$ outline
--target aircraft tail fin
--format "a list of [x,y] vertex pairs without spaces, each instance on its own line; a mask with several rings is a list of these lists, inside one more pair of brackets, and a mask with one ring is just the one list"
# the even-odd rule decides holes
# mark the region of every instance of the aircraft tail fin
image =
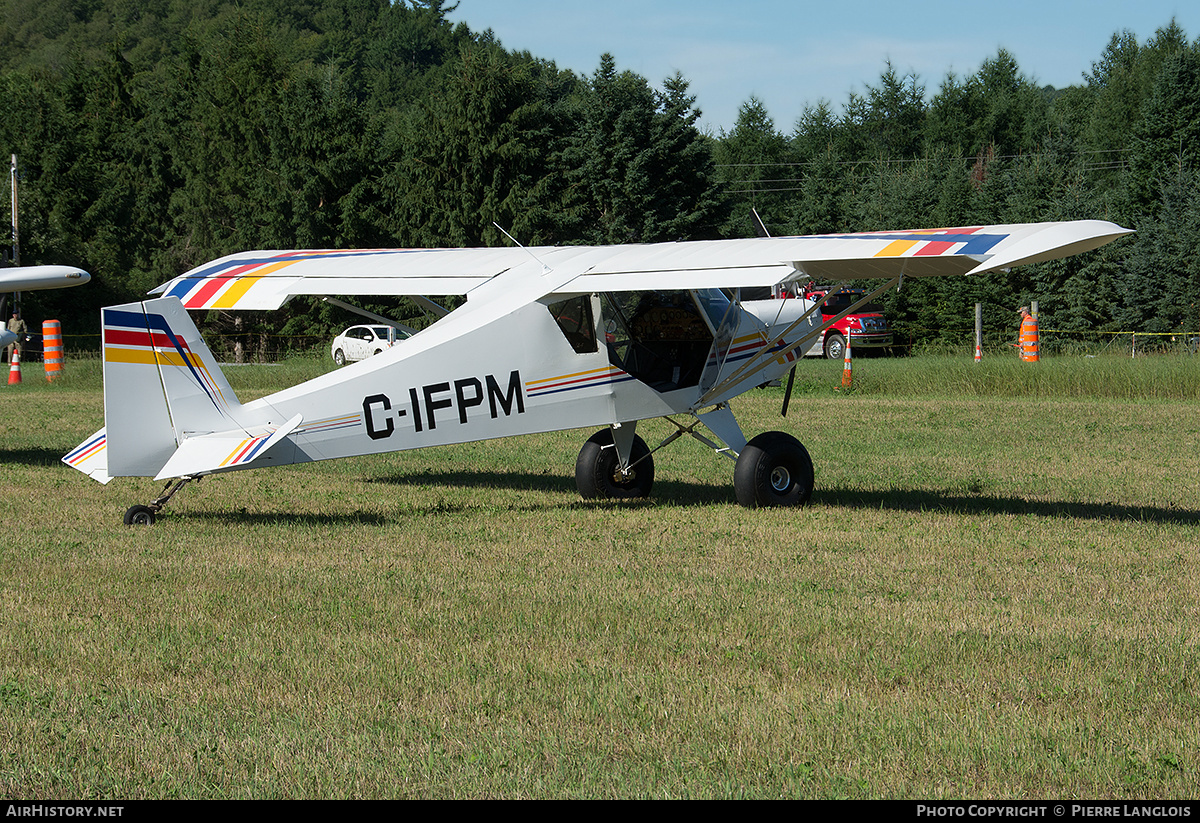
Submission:
[[157,476],[186,439],[218,432],[240,431],[245,428],[239,421],[241,404],[178,298],[170,297],[102,309],[106,460],[106,476]]

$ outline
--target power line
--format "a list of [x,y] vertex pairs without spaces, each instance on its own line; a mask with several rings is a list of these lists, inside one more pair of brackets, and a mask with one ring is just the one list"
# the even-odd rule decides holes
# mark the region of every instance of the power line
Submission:
[[[829,161],[791,161],[715,164],[715,169],[806,169],[821,165],[841,166],[925,164],[959,164],[983,162],[989,164],[999,161],[1025,161],[1031,163],[1052,162],[1065,167],[1061,153],[1053,152],[1040,152],[1020,154],[998,155],[982,158],[978,155],[949,158],[883,158]],[[771,177],[765,178],[735,177],[723,182],[728,186],[745,186],[749,187],[728,190],[733,194],[752,194],[799,192],[808,175],[790,177]],[[1129,148],[1079,151],[1070,153],[1068,159],[1085,158],[1078,169],[1085,173],[1123,170],[1127,165],[1125,157],[1131,150]]]
[[[1000,155],[980,156],[900,158],[886,158],[880,157],[849,160],[769,161],[747,163],[718,163],[713,166],[718,169],[759,168],[800,168],[821,165],[853,165],[876,164],[959,163],[984,161],[988,162],[1026,159],[1030,160],[1055,159],[1063,153],[1072,157],[1079,156],[1113,154],[1127,154],[1133,150],[1129,148],[1074,151],[1068,153],[1052,152],[1038,152]],[[1104,161],[1108,164],[1125,162],[1124,161]]]

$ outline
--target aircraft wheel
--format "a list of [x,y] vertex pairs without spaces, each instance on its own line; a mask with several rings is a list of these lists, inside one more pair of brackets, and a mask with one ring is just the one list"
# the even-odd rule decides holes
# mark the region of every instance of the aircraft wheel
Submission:
[[124,515],[124,525],[154,525],[156,518],[155,511],[150,507],[142,505],[136,505],[129,508]]
[[736,497],[740,504],[752,508],[803,505],[811,498],[814,482],[814,470],[809,454],[803,445],[791,435],[778,431],[762,433],[752,439],[740,453],[735,467],[734,484]]
[[824,353],[827,359],[841,360],[844,359],[846,342],[844,337],[840,334],[831,334],[826,340],[824,346]]
[[595,433],[584,445],[578,455],[575,473],[578,492],[585,499],[616,499],[648,497],[654,478],[653,460],[645,443],[640,437],[635,435],[630,458],[631,464],[635,464],[628,474],[622,475],[618,469],[618,457],[610,428]]
[[345,364],[346,360],[344,353],[340,348],[334,352],[333,358],[337,366],[342,366]]

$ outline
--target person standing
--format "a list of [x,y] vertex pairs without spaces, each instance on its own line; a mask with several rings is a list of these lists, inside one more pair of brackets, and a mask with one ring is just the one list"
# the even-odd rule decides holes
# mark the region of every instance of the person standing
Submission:
[[25,334],[28,330],[25,321],[21,317],[19,310],[14,310],[12,315],[7,324],[7,330],[17,335],[17,340],[7,347],[7,359],[11,364],[14,352],[20,355],[20,344],[21,336]]
[[1039,361],[1038,340],[1038,331],[1037,320],[1031,314],[1028,306],[1022,306],[1019,310],[1021,320],[1018,346],[1021,360],[1027,362],[1035,362]]

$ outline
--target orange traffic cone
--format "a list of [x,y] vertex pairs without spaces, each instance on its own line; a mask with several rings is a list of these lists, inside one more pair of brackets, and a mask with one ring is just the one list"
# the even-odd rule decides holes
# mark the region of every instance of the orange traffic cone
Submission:
[[841,387],[845,389],[852,388],[852,361],[851,346],[847,340],[844,355],[844,363]]
[[15,346],[12,351],[10,372],[8,381],[8,385],[21,384],[21,372],[19,362],[19,355]]
[[975,362],[981,362],[982,357],[980,344],[977,343],[975,354]]

